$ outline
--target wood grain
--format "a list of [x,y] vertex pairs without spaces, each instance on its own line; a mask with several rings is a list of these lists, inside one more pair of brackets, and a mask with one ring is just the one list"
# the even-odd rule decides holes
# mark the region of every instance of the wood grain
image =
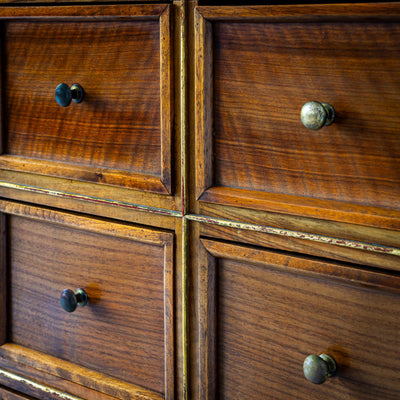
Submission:
[[[216,317],[217,360],[214,366],[217,372],[216,390],[202,399],[258,399],[262,398],[281,399],[293,398],[370,399],[397,399],[400,392],[396,369],[400,340],[398,323],[400,314],[400,280],[396,278],[398,292],[392,293],[374,290],[374,276],[360,284],[346,279],[346,271],[340,280],[322,276],[330,268],[333,272],[336,265],[327,263],[319,268],[320,276],[304,274],[305,269],[314,270],[314,261],[292,255],[227,244],[202,239],[207,254],[215,257],[207,269],[207,258],[200,259],[201,270],[200,287],[200,324],[211,324]],[[339,369],[336,377],[319,386],[307,382],[303,375],[302,364],[305,357],[310,354],[318,354],[325,352],[335,357]],[[210,273],[214,276],[216,290],[210,290],[206,278]],[[215,314],[201,306],[211,302],[217,304]],[[204,359],[209,349],[202,348],[200,353]]]
[[[196,77],[199,82],[198,96],[202,91],[201,78],[208,85],[209,79],[213,80],[213,117],[198,135],[197,140],[209,147],[208,158],[197,160],[198,183],[205,182],[200,175],[212,171],[212,186],[221,190],[243,190],[240,200],[255,193],[253,202],[248,201],[244,206],[273,209],[279,205],[259,201],[260,193],[293,196],[294,204],[300,198],[331,202],[331,208],[335,210],[335,202],[352,203],[356,205],[399,211],[400,165],[400,144],[397,133],[399,101],[397,95],[400,85],[397,73],[400,32],[398,22],[398,6],[355,7],[353,16],[349,6],[329,6],[257,7],[199,7],[198,12],[212,28],[212,56],[209,61],[214,76]],[[334,124],[314,133],[301,125],[299,116],[302,105],[311,99],[328,102],[334,106],[337,116]],[[206,193],[203,200],[216,202],[225,200]],[[372,9],[378,14],[376,20],[371,21]],[[390,9],[394,12],[385,19],[382,15]],[[211,140],[207,132],[214,129],[215,137]],[[212,169],[204,167],[212,161]],[[203,191],[209,187],[203,183]]]
[[[155,192],[171,193],[172,111],[172,69],[169,7],[151,6],[133,8],[134,15],[129,14],[132,7],[126,7],[122,20],[120,8],[94,7],[100,17],[91,20],[91,9],[68,7],[64,10],[65,19],[74,15],[82,15],[82,19],[69,21],[57,20],[59,8],[53,7],[40,8],[36,20],[27,22],[16,21],[11,19],[21,15],[21,8],[14,12],[10,10],[4,34],[5,45],[3,49],[6,86],[4,100],[7,118],[4,132],[5,154],[17,157],[17,162],[13,159],[2,158],[2,167],[17,170],[29,170],[33,172],[114,185],[133,187]],[[54,97],[55,88],[61,81],[71,85],[76,82],[84,88],[85,96],[82,103],[63,108],[56,103]],[[35,167],[37,162],[42,162],[39,171]],[[85,19],[85,9],[90,11]],[[31,9],[25,9],[28,16]]]
[[[8,320],[10,324],[8,335],[9,342],[59,358],[165,395],[166,399],[171,398],[174,388],[173,286],[173,270],[172,237],[165,233],[104,222],[38,208],[8,204],[8,211],[13,211],[13,215],[8,216],[9,270],[10,304]],[[89,305],[70,314],[63,311],[59,303],[59,297],[62,289],[70,287],[74,290],[79,286],[88,292]],[[52,374],[59,374],[57,365]]]

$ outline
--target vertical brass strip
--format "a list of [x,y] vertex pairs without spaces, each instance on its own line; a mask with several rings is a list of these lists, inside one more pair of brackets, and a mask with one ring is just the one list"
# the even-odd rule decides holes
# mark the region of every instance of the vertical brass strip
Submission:
[[181,194],[182,228],[182,288],[182,339],[181,343],[182,349],[182,396],[183,400],[189,399],[188,389],[189,387],[189,343],[188,334],[189,330],[188,311],[189,300],[188,299],[188,278],[189,258],[188,254],[189,248],[189,223],[185,216],[188,211],[188,185],[189,179],[188,175],[189,171],[187,164],[188,140],[187,117],[187,20],[187,16],[188,0],[181,0],[179,9],[180,25],[180,100],[181,158]]

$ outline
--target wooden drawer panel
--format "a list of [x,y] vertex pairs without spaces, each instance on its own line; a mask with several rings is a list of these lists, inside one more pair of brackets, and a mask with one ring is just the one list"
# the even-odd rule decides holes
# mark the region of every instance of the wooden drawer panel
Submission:
[[[400,210],[398,198],[400,184],[399,95],[400,87],[399,70],[400,32],[398,4],[388,7],[356,6],[352,9],[341,6],[244,7],[236,8],[199,7],[197,18],[197,96],[203,109],[197,111],[197,138],[200,143],[197,154],[197,175],[198,196],[204,195],[201,200],[267,209],[273,207],[273,202],[297,204],[310,207],[351,209],[350,204]],[[330,103],[336,111],[335,123],[316,131],[309,130],[302,125],[300,115],[301,106],[311,100]],[[389,14],[386,18],[381,14],[385,11]],[[372,14],[378,17],[371,22]],[[318,210],[305,211],[316,214]]]
[[[7,215],[5,220],[8,250],[6,276],[9,286],[7,297],[9,304],[6,322],[8,328],[2,354],[6,358],[11,344],[63,360],[164,395],[169,398],[173,380],[172,303],[172,234],[125,226],[32,208],[6,205]],[[89,299],[88,304],[70,313],[63,310],[60,304],[60,295],[66,287],[75,291],[78,287],[85,289]]]
[[[200,247],[200,356],[199,399],[286,399],[290,398],[305,399],[397,399],[400,394],[400,386],[397,367],[400,347],[400,279],[317,260],[309,260],[294,256],[206,240],[202,240]],[[308,355],[326,353],[334,357],[338,366],[338,374],[321,385],[312,384],[305,379],[302,369],[303,361]]]
[[[169,7],[165,5],[150,6],[74,8],[40,8],[36,17],[34,7],[29,20],[17,18],[23,15],[25,9],[17,9],[17,16],[4,20],[3,36],[5,128],[3,133],[5,146],[1,163],[2,167],[88,181],[136,188],[158,192],[170,192],[171,152],[170,56]],[[55,101],[55,89],[61,83],[72,84],[77,83],[83,87],[85,94],[82,103],[62,107]],[[8,10],[0,10],[0,15],[12,13]],[[93,19],[96,12],[101,15]]]

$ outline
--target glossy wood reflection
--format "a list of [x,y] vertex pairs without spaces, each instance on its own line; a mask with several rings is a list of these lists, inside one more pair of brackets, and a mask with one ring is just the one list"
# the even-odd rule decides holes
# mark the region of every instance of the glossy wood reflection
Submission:
[[[202,240],[206,250],[200,251],[201,300],[201,334],[202,374],[200,395],[201,399],[248,399],[327,398],[340,400],[357,398],[368,399],[396,399],[400,393],[396,364],[399,353],[400,282],[396,277],[397,289],[394,293],[374,289],[375,277],[366,275],[366,281],[360,285],[351,282],[351,269],[347,278],[345,270],[340,280],[324,274],[323,264],[316,275],[313,260],[264,250]],[[322,385],[316,386],[306,380],[302,370],[303,361],[310,354],[319,354],[324,352],[334,357],[338,365],[338,374]],[[325,262],[326,266],[334,273],[335,265]],[[216,352],[216,360],[212,356],[213,347]]]

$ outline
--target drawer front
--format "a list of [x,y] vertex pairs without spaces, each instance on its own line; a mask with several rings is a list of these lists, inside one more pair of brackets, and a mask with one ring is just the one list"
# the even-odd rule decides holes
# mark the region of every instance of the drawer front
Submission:
[[[400,350],[400,284],[398,279],[378,274],[370,274],[354,268],[277,253],[207,240],[203,240],[200,248],[200,353],[199,399],[286,399],[290,398],[303,399],[398,399],[400,395],[400,385],[397,366]],[[337,374],[319,386],[310,382],[303,375],[303,362],[308,355],[319,355],[325,353],[333,357],[337,365]],[[386,281],[390,281],[391,291],[385,290]]]
[[[170,42],[169,7],[165,5],[151,6],[111,7],[68,7],[60,11],[56,8],[41,8],[36,12],[17,8],[18,15],[13,18],[3,17],[3,72],[5,84],[3,102],[5,106],[4,152],[0,165],[6,168],[77,179],[92,182],[131,187],[163,193],[170,193],[171,153]],[[84,90],[83,100],[78,105],[72,101],[68,106],[60,106],[55,99],[56,87],[62,83],[66,83],[65,94],[77,82]],[[29,20],[17,18],[25,12],[33,14]],[[0,15],[12,12],[0,9]]]
[[[8,325],[8,330],[1,353],[5,357],[14,359],[18,356],[12,353],[17,347],[20,356],[26,351],[24,359],[29,358],[30,352],[39,352],[60,360],[59,368],[53,374],[58,375],[66,361],[78,366],[163,395],[168,399],[172,395],[173,375],[172,248],[173,238],[172,234],[88,219],[34,208],[5,204],[1,204],[6,212],[3,222],[6,227],[8,252],[7,261],[3,267],[8,284],[8,315],[2,326]],[[84,306],[79,306],[72,312],[66,312],[61,305],[61,295],[66,288],[75,292],[79,287],[87,293],[88,303]],[[90,372],[81,378],[87,381]]]
[[[203,192],[202,200],[261,208],[271,208],[274,200],[278,203],[304,204],[335,208],[350,208],[349,204],[400,210],[398,198],[400,183],[400,138],[399,134],[400,80],[400,43],[399,6],[394,5],[388,9],[370,6],[333,6],[247,7],[237,8],[199,7],[197,17],[197,98],[204,109],[197,111],[197,139],[200,143],[197,164],[197,184],[199,197]],[[300,115],[303,105],[309,101],[327,102],[335,109],[335,118],[333,123],[318,130],[307,129],[302,123]],[[376,21],[371,21],[371,15],[377,15]]]

